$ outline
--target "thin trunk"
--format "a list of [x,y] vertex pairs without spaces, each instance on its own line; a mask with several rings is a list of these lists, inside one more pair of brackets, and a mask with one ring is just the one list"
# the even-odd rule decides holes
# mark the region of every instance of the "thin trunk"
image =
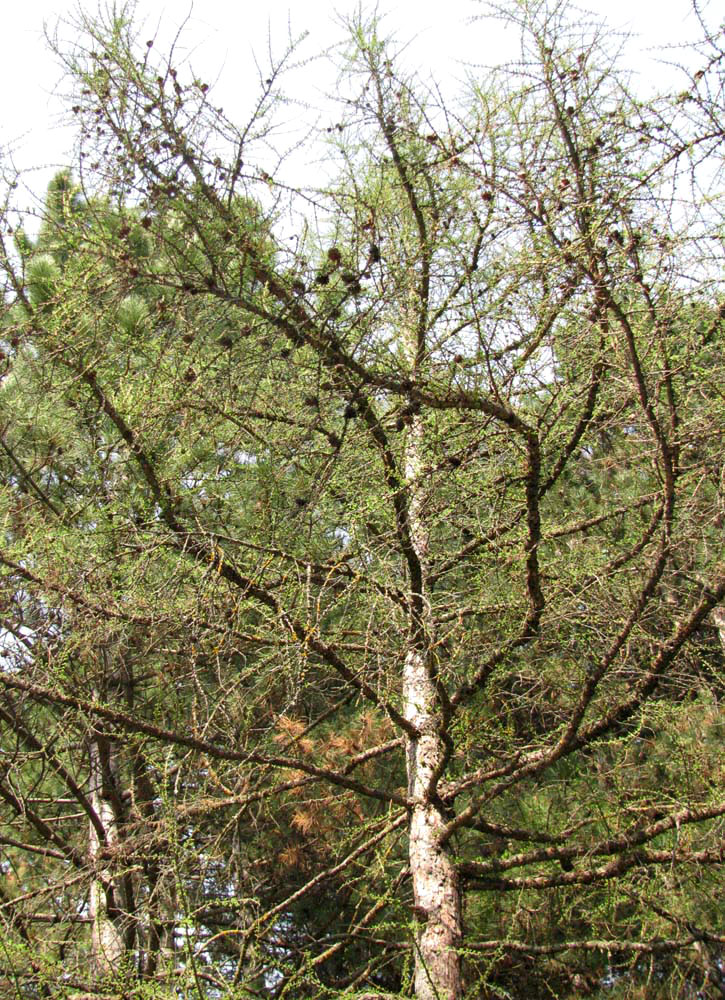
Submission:
[[404,666],[403,689],[405,718],[416,727],[418,735],[407,742],[408,791],[412,802],[409,835],[409,857],[418,927],[415,962],[415,995],[418,1000],[458,1000],[462,995],[460,948],[462,933],[461,900],[458,876],[448,845],[441,845],[441,836],[446,825],[443,806],[435,792],[435,783],[445,756],[445,745],[441,732],[443,714],[430,653],[432,641],[425,584],[428,535],[425,516],[424,483],[422,474],[424,430],[421,417],[415,416],[409,430],[406,460],[406,479],[409,485],[408,517],[411,540],[420,568],[420,577],[411,589],[411,617],[409,643]]
[[[143,935],[145,950],[140,969],[145,977],[152,978],[158,973],[160,965],[173,964],[174,921],[173,916],[176,908],[170,888],[172,881],[162,867],[160,851],[152,842],[142,862],[148,888],[145,928]],[[135,802],[138,813],[151,828],[157,825],[160,817],[154,805],[156,793],[142,757],[137,753],[134,763]]]
[[[124,959],[133,940],[132,927],[128,920],[132,904],[133,891],[129,876],[120,876],[118,872],[118,855],[121,839],[120,825],[123,815],[120,784],[119,744],[98,726],[91,730],[89,745],[90,769],[90,801],[105,833],[104,839],[92,823],[90,828],[89,851],[92,868],[90,896],[92,971],[96,984],[108,981],[122,969]],[[107,696],[116,701],[128,694],[129,684],[126,665],[114,650],[102,646],[103,681],[95,694],[100,702]]]
[[717,629],[724,655],[725,653],[725,606],[717,606],[712,613],[712,618]]
[[118,824],[114,802],[115,789],[111,788],[114,764],[113,751],[109,740],[98,732],[93,732],[90,745],[90,797],[92,805],[105,830],[105,844],[101,839],[94,825],[90,825],[90,856],[92,867],[92,880],[90,890],[92,969],[95,981],[99,983],[109,979],[118,971],[125,953],[125,944],[120,922],[118,888],[114,888],[113,854],[118,845]]

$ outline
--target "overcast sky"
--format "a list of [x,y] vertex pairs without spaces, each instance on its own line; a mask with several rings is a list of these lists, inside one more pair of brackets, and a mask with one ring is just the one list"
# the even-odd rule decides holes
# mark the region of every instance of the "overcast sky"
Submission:
[[[254,80],[254,52],[264,63],[270,37],[274,51],[281,52],[291,31],[294,36],[309,32],[300,53],[311,56],[334,44],[342,36],[340,21],[358,9],[356,0],[290,4],[290,0],[250,0],[234,3],[230,0],[207,0],[193,4],[174,0],[138,0],[137,14],[150,38],[158,35],[160,47],[182,21],[187,21],[181,44],[196,72],[215,85],[215,98],[233,118],[237,102],[241,121]],[[40,197],[53,171],[72,160],[73,133],[63,109],[61,69],[44,38],[44,25],[52,32],[60,21],[73,17],[79,6],[75,0],[20,0],[4,9],[0,48],[0,82],[3,98],[0,108],[0,153],[11,151],[14,164],[23,169],[29,191]],[[485,6],[474,0],[446,0],[433,3],[422,0],[380,0],[378,10],[388,12],[386,26],[401,40],[410,40],[408,63],[452,86],[456,75],[463,76],[465,63],[495,63],[506,49],[507,39],[489,22],[470,23],[470,17],[483,13]],[[616,27],[635,34],[627,59],[645,83],[655,78],[667,85],[668,71],[654,61],[665,56],[658,48],[669,42],[681,42],[697,33],[688,0],[590,0],[585,7]],[[322,94],[331,81],[314,61],[306,66],[298,84],[312,103],[322,103]],[[89,12],[98,9],[95,0],[86,0],[80,5]],[[69,38],[69,29],[60,29]]]

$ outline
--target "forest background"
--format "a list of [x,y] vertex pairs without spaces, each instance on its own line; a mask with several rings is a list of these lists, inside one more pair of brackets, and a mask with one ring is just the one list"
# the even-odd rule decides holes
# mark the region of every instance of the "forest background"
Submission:
[[[238,122],[188,61],[180,39],[165,48],[123,9],[81,16],[74,33],[56,36],[78,142],[73,168],[55,174],[38,225],[20,210],[10,156],[2,228],[2,616],[0,836],[3,852],[1,977],[8,996],[131,997],[526,996],[723,996],[722,910],[723,462],[722,266],[723,32],[699,16],[699,41],[682,54],[677,88],[641,96],[617,65],[618,37],[560,5],[517,3],[470,26],[472,32],[505,21],[518,42],[516,60],[490,72],[474,71],[454,98],[414,73],[378,18],[357,14],[335,54],[337,112],[300,136],[285,74],[298,56],[294,46],[261,70],[252,113]],[[296,176],[289,140],[314,152],[319,177]]]

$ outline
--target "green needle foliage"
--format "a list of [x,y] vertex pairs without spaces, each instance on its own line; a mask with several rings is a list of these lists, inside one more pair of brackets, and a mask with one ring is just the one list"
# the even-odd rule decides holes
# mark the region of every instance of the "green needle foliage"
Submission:
[[705,26],[687,91],[640,101],[613,63],[606,30],[577,23],[560,5],[513,3],[503,15],[522,33],[521,62],[473,80],[455,107],[402,70],[376,19],[353,21],[341,65],[339,122],[308,142],[325,143],[332,181],[308,191],[268,165],[287,61],[272,66],[253,117],[240,125],[215,106],[210,88],[138,35],[127,10],[82,18],[75,44],[64,52],[79,130],[78,163],[52,180],[37,238],[16,226],[9,202],[2,218],[3,313],[0,328],[0,865],[0,995],[9,997],[120,998],[375,998],[714,997],[723,996],[723,715],[725,640],[722,180],[724,49]]

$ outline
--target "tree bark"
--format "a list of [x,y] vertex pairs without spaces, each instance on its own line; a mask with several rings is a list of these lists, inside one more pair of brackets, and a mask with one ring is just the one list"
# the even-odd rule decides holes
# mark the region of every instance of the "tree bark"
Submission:
[[420,416],[415,416],[409,430],[405,469],[408,488],[408,525],[419,574],[418,580],[412,581],[410,600],[411,611],[409,644],[404,665],[403,688],[405,718],[416,728],[417,735],[406,740],[408,792],[412,804],[409,831],[409,859],[413,887],[415,912],[418,923],[415,960],[415,995],[418,1000],[458,1000],[462,995],[461,965],[459,951],[462,935],[461,898],[457,872],[448,846],[440,842],[446,823],[443,806],[436,792],[436,784],[445,760],[446,748],[442,733],[444,717],[431,654],[432,642],[425,583],[428,540],[425,513],[423,455],[424,428]]
[[113,753],[109,741],[101,734],[94,731],[90,744],[90,797],[92,805],[105,831],[105,844],[101,839],[95,827],[91,823],[89,851],[92,868],[92,879],[90,888],[89,909],[92,922],[91,929],[92,971],[95,982],[100,983],[109,979],[119,968],[125,952],[125,944],[119,922],[118,903],[110,860],[114,849],[118,844],[118,824],[113,799],[113,790],[108,786],[112,779]]
[[725,606],[721,605],[712,610],[712,619],[718,631],[719,636],[724,655],[725,653]]
[[[124,892],[123,879],[118,876],[116,855],[120,846],[121,834],[120,824],[123,813],[120,791],[119,747],[117,742],[96,725],[91,732],[89,742],[90,782],[90,801],[106,836],[104,840],[94,824],[90,824],[89,855],[92,868],[89,901],[89,909],[92,922],[91,929],[92,974],[96,985],[106,982],[119,971],[129,944],[124,935],[123,920],[128,914],[131,890]],[[116,651],[102,646],[103,681],[96,693],[97,700],[104,701],[104,694],[118,699],[128,686],[125,665],[117,657]]]

